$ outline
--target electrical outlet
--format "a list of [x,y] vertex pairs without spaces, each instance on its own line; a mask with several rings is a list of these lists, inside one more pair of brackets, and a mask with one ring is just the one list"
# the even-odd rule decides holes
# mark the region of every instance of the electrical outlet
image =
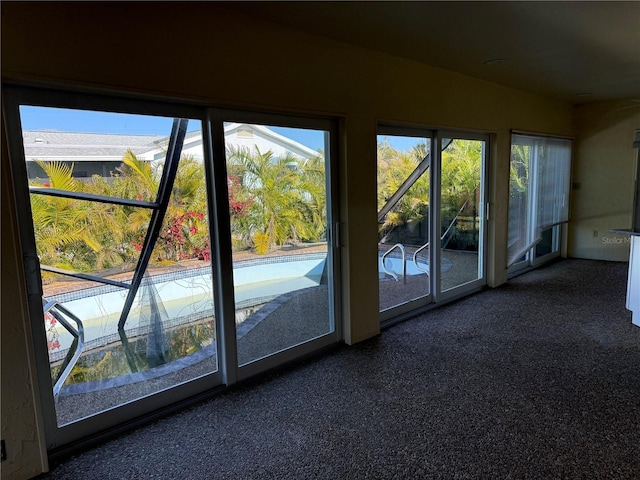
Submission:
[[7,457],[6,458],[6,453],[5,440],[1,440],[0,442],[1,456],[1,461],[5,461]]

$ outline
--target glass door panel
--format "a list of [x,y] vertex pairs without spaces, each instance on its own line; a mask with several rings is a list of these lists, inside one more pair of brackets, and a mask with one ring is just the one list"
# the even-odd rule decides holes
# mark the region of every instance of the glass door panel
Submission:
[[159,184],[158,180],[162,174],[173,118],[167,117],[50,107],[22,105],[20,111],[23,133],[23,142],[27,174],[30,184],[37,187],[151,202],[156,198]]
[[535,249],[535,254],[536,258],[542,257],[548,255],[552,253],[556,250],[555,246],[554,237],[554,228],[558,227],[551,227],[553,228],[546,229],[541,232],[541,238],[540,242],[536,244]]
[[426,137],[414,137],[395,135],[378,135],[377,160],[378,195],[378,258],[380,311],[388,310],[428,296],[431,290],[429,277],[430,251],[430,193],[431,139]]
[[518,134],[512,134],[510,180],[508,265],[509,273],[514,274],[524,269],[541,264],[560,255],[561,235],[561,224],[568,222],[569,173],[570,174],[571,140]]
[[218,370],[210,242],[201,121],[151,116],[21,105],[20,114],[35,247],[41,267],[44,323],[57,426],[63,426]]
[[532,263],[535,266],[545,262],[560,255],[560,224],[541,231],[540,240],[535,246],[534,251],[534,257]]
[[511,272],[527,267],[530,263],[531,257],[531,246],[534,241],[531,234],[536,229],[532,226],[531,205],[531,187],[532,145],[526,142],[511,146],[510,172],[509,204],[507,261]]
[[483,173],[485,146],[485,141],[481,140],[457,138],[442,138],[440,173],[440,229],[440,290],[444,292],[482,278],[482,248],[484,231],[482,209],[484,204],[483,195]]
[[328,209],[329,190],[328,161],[329,131],[298,128],[285,128],[249,123],[224,123],[224,131],[233,260],[237,362],[240,367],[334,332],[331,297],[332,272],[331,247],[327,234],[330,223]]
[[[58,448],[189,398],[224,383],[228,385],[337,341],[334,273],[339,267],[332,240],[339,235],[331,220],[337,221],[335,170],[330,169],[337,143],[334,123],[329,120],[236,112],[59,91],[9,86],[4,107],[22,247],[32,331],[47,448]],[[259,123],[223,123],[224,116],[260,118]],[[297,128],[269,126],[270,122],[281,125],[294,123]]]

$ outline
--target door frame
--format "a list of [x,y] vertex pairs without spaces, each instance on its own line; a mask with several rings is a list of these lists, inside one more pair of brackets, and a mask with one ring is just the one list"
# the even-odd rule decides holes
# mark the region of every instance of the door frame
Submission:
[[[487,285],[487,244],[488,238],[487,217],[486,213],[488,201],[489,169],[489,155],[491,151],[490,134],[451,130],[439,130],[438,135],[437,162],[438,188],[441,184],[442,158],[442,139],[463,140],[472,140],[484,142],[483,145],[480,172],[481,177],[479,186],[480,192],[477,211],[478,211],[480,231],[479,238],[478,265],[478,278],[444,291],[441,290],[441,266],[442,248],[434,249],[436,255],[434,259],[437,272],[437,289],[435,289],[435,303],[446,302],[469,294]],[[438,205],[434,210],[437,215],[437,221],[436,225],[440,225],[440,215],[441,207],[440,196],[437,197]],[[439,228],[437,234],[439,239]]]
[[[284,113],[269,114],[225,109],[191,102],[156,100],[127,93],[117,94],[89,89],[73,89],[12,84],[3,84],[3,116],[6,130],[12,181],[15,192],[19,241],[22,248],[31,335],[34,348],[36,379],[47,449],[53,455],[149,418],[153,418],[214,393],[234,383],[337,343],[342,337],[339,297],[336,293],[340,291],[340,258],[336,230],[339,223],[338,185],[338,120],[333,117],[315,117]],[[43,289],[33,227],[19,107],[23,105],[127,113],[193,119],[201,122],[202,130],[211,248],[215,272],[213,283],[218,364],[216,371],[58,427],[42,308]],[[333,328],[331,333],[252,363],[248,368],[238,368],[235,353],[235,306],[233,300],[233,289],[230,235],[223,129],[211,127],[231,118],[249,118],[253,121],[270,121],[294,127],[326,128],[330,133],[326,148],[328,229],[328,263],[333,269],[330,285],[330,312]]]
[[[329,133],[329,138],[325,138],[326,197],[327,201],[327,263],[330,272],[329,291],[329,311],[331,332],[239,366],[237,359],[237,348],[234,301],[227,301],[224,314],[225,323],[223,327],[224,343],[222,356],[226,365],[225,374],[226,383],[230,384],[244,380],[334,344],[341,340],[341,327],[339,295],[335,293],[340,291],[340,264],[339,245],[336,241],[339,218],[338,196],[339,192],[337,159],[338,151],[338,124],[334,119],[318,117],[308,117],[275,113],[257,112],[211,107],[208,112],[209,125],[212,130],[214,164],[219,173],[215,177],[217,192],[222,191],[222,182],[226,191],[226,161],[224,131],[224,123],[235,122],[271,126],[322,130]],[[220,266],[221,294],[230,299],[234,299],[234,286],[232,276],[221,273],[233,271],[230,224],[227,209],[220,216],[218,236],[221,252],[228,252]],[[217,203],[228,201],[224,199],[216,199]]]
[[[380,311],[380,322],[383,327],[414,315],[432,307],[475,292],[487,284],[487,272],[486,263],[488,234],[486,209],[488,204],[489,168],[491,147],[490,142],[490,134],[470,131],[410,126],[406,127],[395,124],[379,123],[377,130],[377,136],[385,135],[423,138],[431,141],[432,160],[429,171],[430,180],[429,193],[429,241],[431,245],[438,245],[438,248],[429,248],[431,270],[433,274],[429,276],[430,287],[428,295]],[[484,141],[482,156],[480,194],[478,213],[480,217],[480,246],[478,254],[478,278],[443,292],[441,290],[441,267],[442,249],[440,245],[441,174],[442,158],[442,142],[443,138]]]
[[[515,131],[511,131],[511,146],[513,146],[513,137],[517,135],[520,139],[519,144],[523,144],[524,138],[528,140],[528,146],[532,149],[528,175],[530,180],[527,193],[527,218],[526,245],[532,245],[524,254],[524,259],[515,262],[507,267],[507,274],[509,278],[519,275],[561,256],[566,237],[566,228],[567,222],[563,221],[547,226],[543,231],[551,230],[552,251],[542,255],[537,254],[537,243],[534,244],[538,218],[539,184],[539,140],[544,139],[552,139],[563,140],[572,142],[571,149],[571,155],[573,155],[573,140],[569,137],[546,135]],[[510,163],[513,154],[510,149]]]

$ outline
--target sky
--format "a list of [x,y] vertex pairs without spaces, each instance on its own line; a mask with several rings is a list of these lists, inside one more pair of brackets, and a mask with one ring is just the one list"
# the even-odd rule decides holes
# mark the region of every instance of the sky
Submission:
[[[170,136],[173,119],[166,117],[80,110],[44,107],[20,106],[20,113],[23,130],[53,130],[69,132],[144,135],[157,135]],[[324,136],[322,131],[296,128],[265,126],[282,135],[292,139],[314,150],[324,149]],[[196,130],[200,125],[199,120],[191,120],[187,131]]]
[[410,151],[412,148],[420,143],[428,142],[428,139],[421,137],[411,137],[392,135],[378,135],[377,138],[378,143],[389,142],[395,150],[406,151]]
[[[166,117],[91,111],[45,107],[21,106],[20,111],[22,126],[23,130],[53,130],[71,132],[169,136],[173,119]],[[284,136],[294,140],[314,150],[324,150],[324,136],[322,131],[297,128],[279,127],[265,125],[270,129]],[[388,140],[395,149],[402,150],[409,150],[415,145],[425,139],[386,135],[377,137],[379,142]],[[199,121],[191,120],[188,130],[191,131],[199,127]]]

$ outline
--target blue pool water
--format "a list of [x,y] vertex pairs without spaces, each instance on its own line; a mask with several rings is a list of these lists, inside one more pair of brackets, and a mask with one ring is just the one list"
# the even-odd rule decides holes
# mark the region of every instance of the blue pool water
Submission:
[[[148,296],[150,291],[168,319],[167,326],[177,325],[214,316],[214,298],[211,268],[207,267],[178,270],[149,277],[143,281],[126,324],[126,331],[134,332],[148,324]],[[234,280],[236,308],[241,309],[265,303],[273,298],[286,293],[319,285],[326,261],[326,252],[308,254],[258,258],[252,260],[235,262],[233,274]],[[117,325],[127,294],[127,290],[109,285],[102,285],[97,287],[51,296],[48,300],[55,299],[82,320],[85,332],[85,345],[91,349],[118,339]],[[70,347],[73,338],[61,327],[57,326],[55,330],[59,336],[60,348],[56,350],[61,353]]]

